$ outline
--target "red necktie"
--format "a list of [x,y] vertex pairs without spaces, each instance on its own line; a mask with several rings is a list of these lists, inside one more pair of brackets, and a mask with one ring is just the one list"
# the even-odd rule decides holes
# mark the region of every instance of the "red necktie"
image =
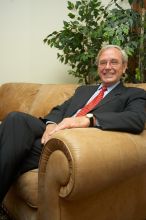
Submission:
[[101,89],[101,90],[97,96],[91,101],[82,108],[79,112],[79,113],[76,114],[76,117],[80,116],[84,116],[85,115],[89,112],[103,99],[104,93],[107,89],[104,85]]

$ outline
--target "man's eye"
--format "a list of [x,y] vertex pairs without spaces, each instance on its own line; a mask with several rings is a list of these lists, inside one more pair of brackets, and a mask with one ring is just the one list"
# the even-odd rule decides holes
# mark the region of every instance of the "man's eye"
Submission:
[[102,65],[106,65],[107,63],[107,61],[102,61],[98,64]]
[[118,65],[118,61],[116,60],[111,60],[111,64],[114,65]]
[[108,61],[104,60],[99,62],[99,66],[102,66],[103,67],[107,65],[108,64],[112,66],[115,66],[119,64],[119,62],[120,61],[116,60],[112,59],[114,60],[110,60]]

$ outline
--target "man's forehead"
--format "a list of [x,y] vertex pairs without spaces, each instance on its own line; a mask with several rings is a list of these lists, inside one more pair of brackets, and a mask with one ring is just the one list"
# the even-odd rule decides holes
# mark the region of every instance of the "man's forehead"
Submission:
[[116,59],[120,58],[121,60],[122,56],[122,55],[120,51],[116,48],[107,48],[103,51],[102,52],[100,55],[99,59],[106,57],[105,58],[107,57],[108,59],[108,57],[112,59],[118,58]]

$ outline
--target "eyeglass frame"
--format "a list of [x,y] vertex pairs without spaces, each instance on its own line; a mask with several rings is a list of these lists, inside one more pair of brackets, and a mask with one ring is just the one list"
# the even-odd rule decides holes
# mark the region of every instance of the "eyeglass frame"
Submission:
[[[115,67],[121,64],[123,64],[123,62],[120,62],[116,59],[113,59],[109,60],[103,60],[99,61],[99,64],[98,62],[97,66],[105,68],[103,67],[107,67],[105,66],[109,63],[110,66]],[[102,64],[102,62],[103,62],[103,63]]]

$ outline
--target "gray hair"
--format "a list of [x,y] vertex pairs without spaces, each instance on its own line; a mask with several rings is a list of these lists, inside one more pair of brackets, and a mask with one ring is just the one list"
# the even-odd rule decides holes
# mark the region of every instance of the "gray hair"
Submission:
[[99,52],[96,59],[96,62],[98,65],[99,59],[102,53],[106,50],[110,48],[114,48],[118,49],[121,53],[122,57],[122,62],[124,63],[128,63],[128,56],[126,52],[125,53],[125,49],[124,51],[120,46],[116,45],[106,45],[102,47]]

